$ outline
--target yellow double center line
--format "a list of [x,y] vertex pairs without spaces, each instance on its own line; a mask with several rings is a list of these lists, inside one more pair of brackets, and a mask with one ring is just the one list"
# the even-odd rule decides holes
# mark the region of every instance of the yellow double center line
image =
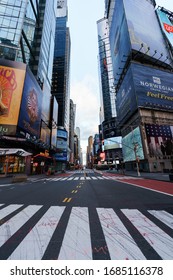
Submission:
[[69,203],[72,199],[73,198],[66,198],[62,201],[65,202]]

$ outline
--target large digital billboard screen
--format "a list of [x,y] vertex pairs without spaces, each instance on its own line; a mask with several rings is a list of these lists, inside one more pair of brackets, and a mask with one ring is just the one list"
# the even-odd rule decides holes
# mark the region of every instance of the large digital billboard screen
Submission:
[[173,75],[172,73],[146,66],[134,63],[131,67],[132,68],[134,85],[135,85],[135,89],[137,101],[138,106],[141,107],[168,110],[173,110]]
[[[136,159],[136,157],[140,160],[144,159],[143,147],[142,144],[140,131],[139,127],[137,127],[128,134],[126,136],[122,138],[122,144],[123,158],[124,162],[135,161]],[[134,150],[134,149],[136,145],[136,154]]]
[[159,8],[156,11],[159,19],[162,30],[171,46],[173,47],[173,25],[171,21],[170,20],[171,16],[169,15],[164,11]]
[[115,80],[115,84],[119,79],[120,75],[122,71],[121,69],[124,67],[124,63],[129,55],[131,50],[130,40],[129,37],[127,23],[125,17],[124,11],[123,2],[122,0],[116,0],[115,5],[114,14],[113,12],[112,22],[110,30],[110,36],[109,34],[110,40],[110,45],[112,60],[113,69]]
[[124,6],[127,22],[130,38],[132,50],[139,51],[142,53],[146,54],[154,59],[164,62],[165,61],[169,66],[172,62],[171,59],[166,57],[170,55],[166,47],[165,41],[159,25],[159,21],[158,21],[154,6],[150,1],[142,0],[123,0]]
[[121,148],[122,148],[122,137],[114,137],[106,139],[104,141],[104,150],[116,149]]
[[56,99],[55,98],[54,96],[53,103],[53,118],[52,122],[53,120],[52,127],[52,136],[51,143],[53,147],[56,147],[57,139],[57,131],[58,115],[58,104]]
[[28,67],[27,70],[24,87],[21,105],[19,118],[18,125],[20,129],[32,136],[36,136],[38,138],[40,137],[41,119],[42,100],[43,94],[38,84]]
[[173,126],[166,125],[150,124],[145,124],[146,136],[147,136],[148,150],[150,157],[161,157],[173,155]]
[[118,118],[119,123],[123,124],[137,109],[137,101],[135,93],[135,89],[133,79],[132,69],[130,68],[129,68],[120,87],[120,88],[117,93],[116,100],[117,120]]
[[2,125],[3,129],[3,134],[9,135],[11,134],[15,134],[19,113],[22,95],[25,76],[26,70],[26,65],[22,63],[17,63],[12,61],[4,60],[0,60],[0,125]]

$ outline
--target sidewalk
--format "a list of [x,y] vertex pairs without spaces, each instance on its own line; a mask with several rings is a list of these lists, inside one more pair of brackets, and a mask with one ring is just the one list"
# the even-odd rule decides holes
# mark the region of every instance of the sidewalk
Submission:
[[140,172],[140,176],[137,175],[137,171],[127,171],[125,170],[123,175],[121,171],[117,172],[116,170],[110,170],[106,171],[106,172],[114,174],[121,175],[136,177],[140,177],[140,178],[156,180],[161,181],[166,181],[170,182],[169,175],[168,173],[154,173]]
[[[0,175],[0,186],[4,184],[12,184],[12,180],[13,176],[15,176],[15,175],[10,175],[9,174],[6,178],[5,175]],[[33,179],[37,179],[44,178],[47,176],[45,174],[41,174],[39,175],[28,175],[27,182],[32,181]],[[17,176],[21,174],[16,174],[16,175]]]

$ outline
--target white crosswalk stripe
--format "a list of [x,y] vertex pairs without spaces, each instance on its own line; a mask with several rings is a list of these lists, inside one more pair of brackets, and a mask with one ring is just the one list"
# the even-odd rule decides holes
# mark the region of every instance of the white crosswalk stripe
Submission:
[[150,213],[158,219],[164,223],[169,227],[172,229],[173,229],[173,218],[171,214],[165,211],[161,211],[149,210],[151,211],[147,211]]
[[5,223],[4,222],[3,227],[0,227],[0,246],[2,246],[7,240],[8,239],[24,224],[28,221],[28,219],[34,215],[41,207],[42,206],[29,206],[24,209],[24,210],[20,212],[12,218]]
[[[51,178],[53,177],[48,178],[44,178],[33,180],[31,180],[33,183],[36,182],[48,181],[49,182],[66,181],[70,181],[85,180],[116,180],[116,177],[106,176],[99,176],[101,175],[97,176],[88,176],[88,174],[85,176],[75,176],[63,177]],[[119,177],[118,178],[119,180]]]
[[49,243],[53,233],[56,228],[60,218],[64,210],[64,207],[53,206],[55,207],[50,207],[48,211],[45,214],[23,240],[13,253],[10,255],[9,259],[26,259],[39,260],[42,258],[45,251]]
[[65,234],[60,253],[58,259],[61,260],[72,260],[70,259],[76,260],[80,259],[81,260],[91,260],[92,258],[92,252],[90,236],[89,221],[88,213],[88,209],[83,207],[74,207],[72,210]]
[[[137,209],[120,209],[117,211],[111,208],[102,208],[90,209],[86,207],[74,207],[70,208],[62,206],[51,206],[47,208],[42,205],[31,205],[27,206],[15,204],[8,205],[4,204],[0,204],[3,208],[0,211],[0,260],[6,254],[5,259],[17,260],[38,260],[42,259],[53,237],[55,231],[61,232],[62,215],[68,212],[67,221],[61,241],[53,239],[53,245],[55,251],[58,243],[60,247],[56,258],[60,260],[92,260],[94,252],[94,244],[92,240],[93,229],[90,223],[95,223],[95,221],[89,221],[93,210],[97,218],[97,235],[100,230],[105,242],[110,259],[115,260],[142,260],[147,259],[146,254],[146,248],[142,248],[147,245],[162,259],[168,260],[173,259],[173,224],[173,215],[163,210],[149,210],[144,213]],[[139,247],[138,240],[133,235],[131,229],[132,225],[139,233],[138,239],[143,239]],[[18,234],[22,230],[26,233],[17,241]],[[152,218],[158,221],[159,227],[151,220]],[[12,243],[14,247],[11,251],[7,250]],[[31,230],[27,230],[31,222],[32,225]],[[167,228],[168,232],[164,232]]]
[[97,209],[97,210],[102,227],[111,258],[112,259],[120,260],[131,259],[141,259],[139,260],[145,259],[144,255],[141,252],[125,227],[112,209]]
[[168,259],[173,258],[173,239],[162,230],[158,227],[138,210],[128,209],[124,209],[123,212],[134,225],[138,230],[140,233],[155,250],[161,257],[163,259]]

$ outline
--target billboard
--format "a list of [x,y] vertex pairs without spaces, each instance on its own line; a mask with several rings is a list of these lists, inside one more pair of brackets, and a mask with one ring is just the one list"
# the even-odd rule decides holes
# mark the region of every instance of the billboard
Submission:
[[133,63],[131,66],[133,74],[133,78],[138,106],[141,107],[145,107],[157,109],[161,110],[162,109],[167,111],[169,110],[173,110],[173,75],[172,73],[161,70],[155,69],[155,68],[142,65]]
[[[124,137],[122,139],[122,146],[123,156],[124,162],[135,161],[136,161],[136,157],[140,160],[144,159],[143,147],[142,144],[140,131],[139,127],[136,127],[136,128]],[[134,149],[136,146],[136,155]]]
[[120,87],[120,88],[117,93],[116,100],[117,120],[118,118],[119,123],[125,123],[128,118],[137,110],[137,101],[135,93],[135,89],[133,80],[133,76],[131,67],[129,67],[129,68]]
[[125,17],[123,2],[122,0],[116,0],[115,2],[115,6],[112,19],[112,25],[111,23],[109,38],[110,36],[110,46],[112,59],[112,63],[115,80],[115,84],[117,79],[118,81],[120,76],[120,75],[125,64],[124,63],[129,55],[131,51],[130,39],[129,37],[127,23]]
[[104,150],[116,149],[121,148],[122,148],[122,137],[114,137],[106,139],[104,141]]
[[156,10],[157,16],[158,14],[158,19],[159,19],[162,30],[171,46],[173,47],[173,25],[169,18],[169,15],[164,11],[159,8]]
[[166,156],[173,155],[173,126],[165,125],[149,124],[145,124],[145,128],[147,139],[148,149],[150,157],[161,157]]
[[42,93],[43,96],[42,101],[42,105],[41,118],[47,123],[49,122],[50,118],[50,108],[51,98],[51,94],[49,90],[46,86],[46,83],[44,83],[44,85]]
[[50,130],[45,122],[42,121],[41,124],[41,129],[40,138],[42,142],[48,145],[50,145]]
[[67,151],[61,150],[62,149],[57,149],[57,151],[54,155],[55,160],[59,161],[63,161],[63,162],[67,161]]
[[132,63],[128,70],[120,87],[117,93],[116,108],[117,106],[117,118],[121,124],[125,123],[128,118],[131,117],[138,107],[143,107],[153,109],[171,111],[173,110],[173,74],[165,71],[156,69],[152,67],[139,64],[135,63]]
[[25,76],[26,70],[26,65],[22,63],[17,63],[12,61],[4,60],[0,60],[0,123],[3,134],[8,135],[14,135],[16,131],[16,127],[18,120],[19,113],[22,95]]
[[52,126],[52,134],[51,145],[55,147],[56,147],[57,137],[57,130],[58,114],[58,104],[56,99],[55,98],[54,96],[53,101],[53,118],[52,123],[53,121]]
[[21,130],[25,133],[27,133],[32,136],[36,136],[38,139],[40,136],[41,116],[42,100],[43,94],[38,84],[33,75],[30,71],[28,67],[27,69],[26,76],[25,80],[23,93],[20,111],[19,119],[18,123],[19,129],[19,134]]
[[164,62],[169,65],[173,63],[170,58],[166,58],[170,56],[166,46],[165,41],[159,25],[158,19],[155,10],[154,5],[150,1],[142,0],[123,0],[126,17],[132,50],[139,51],[144,54],[148,56],[152,57],[152,61],[154,59]]
[[68,139],[67,138],[67,131],[58,129],[57,132],[57,137],[62,138]]

